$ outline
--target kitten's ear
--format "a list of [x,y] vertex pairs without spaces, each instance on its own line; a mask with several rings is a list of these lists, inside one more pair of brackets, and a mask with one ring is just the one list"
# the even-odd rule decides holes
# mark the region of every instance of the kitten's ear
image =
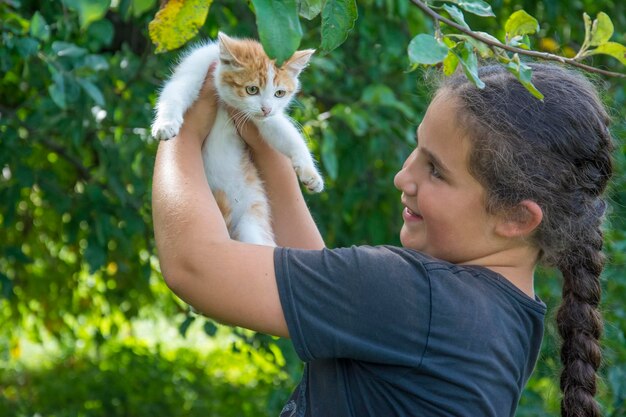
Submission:
[[283,68],[291,72],[294,77],[297,77],[300,73],[307,65],[312,55],[316,51],[313,49],[304,50],[296,51],[292,57],[284,64],[283,63]]
[[241,66],[241,63],[237,59],[233,53],[234,45],[233,45],[236,41],[222,32],[219,32],[218,35],[220,55],[220,59],[221,63],[226,65],[233,66]]

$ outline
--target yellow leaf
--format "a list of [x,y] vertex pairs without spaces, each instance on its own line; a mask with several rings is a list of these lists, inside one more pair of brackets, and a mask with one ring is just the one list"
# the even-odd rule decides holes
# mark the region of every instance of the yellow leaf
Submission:
[[626,46],[620,44],[615,42],[607,42],[600,45],[596,48],[588,52],[589,55],[599,54],[603,54],[611,56],[619,60],[622,64],[626,65]]
[[591,33],[590,46],[597,46],[602,44],[608,41],[611,37],[614,31],[614,27],[609,16],[605,13],[601,12],[597,15],[597,19],[593,23]]
[[14,341],[14,343],[12,347],[11,345],[10,351],[10,355],[12,359],[19,359],[21,355],[21,347],[19,341]]
[[444,73],[447,77],[448,76],[452,75],[456,69],[458,65],[458,57],[451,51],[449,51],[447,56],[446,57],[443,62],[443,67]]
[[554,38],[543,38],[539,40],[539,49],[543,51],[551,52],[552,53],[556,52],[559,48],[559,45]]
[[156,47],[156,53],[166,52],[177,48],[183,45],[189,40],[194,37],[205,22],[212,0],[169,0],[159,11],[149,25],[149,34],[152,41]]
[[109,263],[107,266],[106,270],[109,275],[114,275],[117,273],[118,269],[117,263],[113,262],[109,262]]
[[576,51],[572,48],[568,46],[564,46],[566,47],[563,47],[563,56],[567,57],[568,58],[573,58],[575,55],[576,57]]

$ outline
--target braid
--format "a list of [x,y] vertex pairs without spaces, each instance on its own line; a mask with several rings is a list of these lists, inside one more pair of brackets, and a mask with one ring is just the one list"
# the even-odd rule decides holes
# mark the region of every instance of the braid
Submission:
[[599,278],[605,259],[601,251],[602,243],[602,233],[599,227],[600,217],[596,216],[597,224],[595,228],[589,231],[588,236],[580,240],[579,246],[572,249],[570,253],[564,255],[558,265],[564,279],[562,294],[562,301],[557,314],[557,322],[559,333],[562,339],[561,356],[563,367],[560,380],[562,395],[561,408],[563,417],[600,417],[601,413],[594,397],[596,393],[596,374],[601,362],[601,349],[599,341],[603,327],[602,319],[598,307],[601,297],[601,288]]
[[441,89],[461,99],[465,111],[458,114],[459,120],[471,139],[470,172],[487,190],[487,209],[493,213],[515,209],[519,202],[529,198],[542,208],[543,220],[529,239],[540,251],[541,261],[559,268],[563,276],[562,302],[557,314],[557,324],[562,341],[561,358],[563,366],[560,384],[562,392],[561,412],[563,417],[600,417],[602,412],[594,399],[596,392],[596,373],[601,363],[600,338],[604,327],[598,307],[601,299],[600,276],[605,260],[601,251],[603,236],[600,228],[606,207],[601,197],[612,174],[611,154],[613,147],[608,126],[610,119],[593,85],[583,76],[555,65],[530,64],[533,70],[533,82],[546,98],[540,101],[531,96],[510,73],[498,65],[479,68],[479,76],[485,83],[485,89],[475,88],[460,72],[445,80]]

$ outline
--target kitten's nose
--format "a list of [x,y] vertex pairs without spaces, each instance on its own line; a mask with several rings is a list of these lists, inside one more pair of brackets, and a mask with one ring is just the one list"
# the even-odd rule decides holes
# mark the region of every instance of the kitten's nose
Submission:
[[271,113],[272,109],[270,107],[262,106],[261,109],[264,115],[265,116],[266,116]]

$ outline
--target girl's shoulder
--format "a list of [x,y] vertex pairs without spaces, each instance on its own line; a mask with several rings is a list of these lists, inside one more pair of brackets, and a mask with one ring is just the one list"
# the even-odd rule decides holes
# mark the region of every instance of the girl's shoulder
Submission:
[[546,304],[537,296],[531,298],[500,274],[485,267],[474,265],[457,265],[431,256],[422,252],[407,248],[384,245],[375,247],[384,252],[389,252],[408,262],[416,264],[417,268],[426,271],[433,294],[439,298],[469,298],[495,301],[500,300],[516,302],[522,308],[527,308],[544,315],[546,311]]

